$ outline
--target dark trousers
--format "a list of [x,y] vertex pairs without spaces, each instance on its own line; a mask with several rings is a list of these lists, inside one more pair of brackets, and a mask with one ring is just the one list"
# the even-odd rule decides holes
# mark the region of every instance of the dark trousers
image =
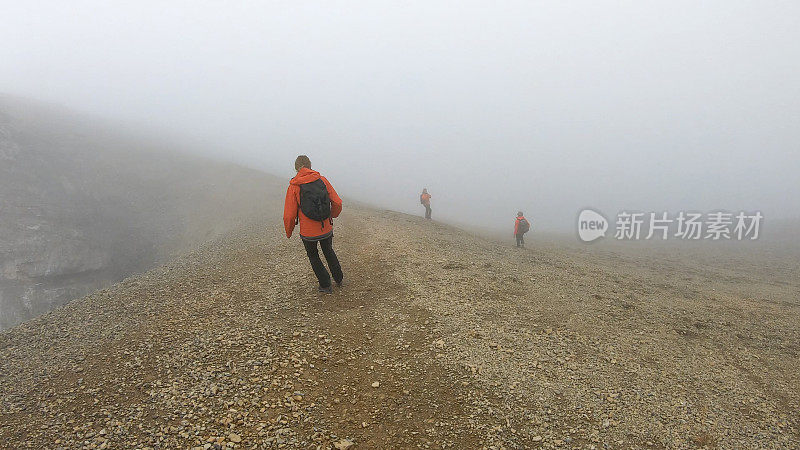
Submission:
[[524,247],[524,241],[523,234],[520,233],[515,235],[516,239],[516,246],[519,247]]
[[425,214],[425,218],[427,219],[431,219],[431,212],[432,212],[431,208],[429,204],[424,204],[426,210]]
[[[340,264],[332,246],[332,240],[333,236],[317,241],[312,241],[302,240],[313,270],[319,282],[320,287],[326,288],[331,286],[331,274],[335,282],[340,283],[343,279],[343,274]],[[323,264],[318,253],[317,243],[318,241],[330,270],[330,275]]]

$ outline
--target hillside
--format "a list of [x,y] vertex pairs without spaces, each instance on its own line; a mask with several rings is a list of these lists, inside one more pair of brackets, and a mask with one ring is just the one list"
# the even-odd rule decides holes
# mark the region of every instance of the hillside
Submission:
[[336,226],[335,244],[349,284],[329,296],[319,296],[301,244],[283,237],[277,202],[263,220],[255,221],[165,265],[78,300],[0,334],[0,441],[10,448],[350,448],[672,448],[705,447],[734,448],[797,447],[800,437],[800,302],[797,264],[775,271],[769,256],[748,248],[749,267],[718,263],[711,250],[691,261],[652,259],[644,250],[635,255],[592,249],[563,251],[559,246],[532,240],[524,251],[412,216],[348,205]]
[[8,327],[133,274],[146,270],[235,226],[243,219],[263,212],[259,200],[276,181],[261,173],[232,165],[197,158],[97,124],[91,120],[54,107],[0,95],[0,329]]

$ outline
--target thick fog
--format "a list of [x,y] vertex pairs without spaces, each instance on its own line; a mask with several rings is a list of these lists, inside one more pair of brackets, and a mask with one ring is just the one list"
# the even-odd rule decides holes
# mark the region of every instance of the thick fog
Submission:
[[194,1],[80,2],[0,1],[0,92],[52,102],[139,129],[178,135],[202,151],[290,178],[295,155],[305,153],[344,196],[403,211],[421,213],[418,196],[424,186],[431,192],[434,218],[492,228],[511,228],[516,211],[522,209],[540,229],[571,231],[578,208],[589,206],[613,213],[622,208],[652,211],[695,209],[762,210],[766,221],[799,216],[800,204],[800,3],[794,1],[466,2],[206,2]]

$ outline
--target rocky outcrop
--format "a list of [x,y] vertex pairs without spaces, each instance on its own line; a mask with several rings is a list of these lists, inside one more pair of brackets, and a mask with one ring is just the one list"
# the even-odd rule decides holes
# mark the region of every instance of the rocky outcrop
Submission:
[[93,125],[89,120],[28,102],[0,96],[0,329],[6,328],[94,290],[146,269],[174,254],[189,249],[259,211],[259,204],[268,186],[274,186],[274,179],[258,172],[232,165],[209,161],[154,145],[141,139]]

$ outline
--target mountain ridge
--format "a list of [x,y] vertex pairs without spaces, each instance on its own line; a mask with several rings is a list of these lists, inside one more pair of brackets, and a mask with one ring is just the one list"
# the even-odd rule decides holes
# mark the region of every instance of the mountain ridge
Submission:
[[[335,223],[335,244],[348,284],[330,296],[319,296],[301,244],[283,235],[280,200],[270,204],[266,214],[170,263],[96,293],[0,334],[1,441],[22,447],[105,448],[358,447],[516,448],[608,445],[616,447],[791,446],[798,436],[797,354],[800,337],[795,280],[761,281],[723,266],[719,273],[733,274],[714,281],[693,266],[656,276],[646,256],[596,255],[584,264],[581,256],[543,247],[521,250],[413,216],[350,205],[345,198],[345,212]],[[743,282],[762,292],[764,299],[735,294]],[[760,373],[769,373],[770,384],[762,383]]]

